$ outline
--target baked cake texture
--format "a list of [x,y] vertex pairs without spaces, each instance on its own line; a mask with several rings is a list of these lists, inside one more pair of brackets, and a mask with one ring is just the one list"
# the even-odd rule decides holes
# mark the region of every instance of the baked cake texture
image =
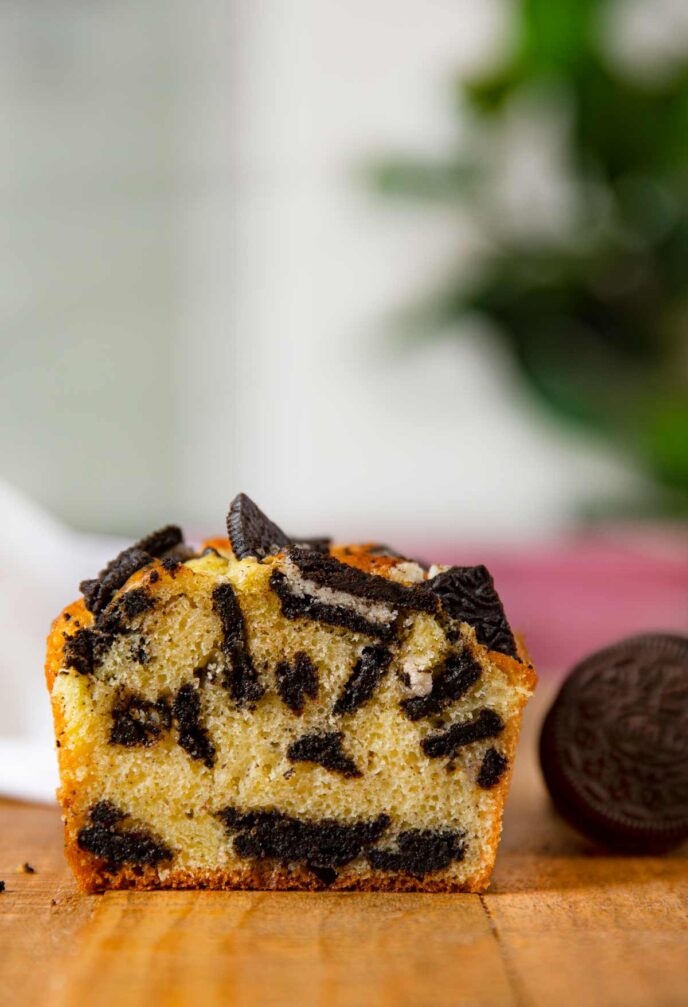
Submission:
[[81,583],[82,596],[55,620],[48,641],[46,675],[52,701],[60,770],[66,854],[82,889],[185,887],[287,889],[481,891],[489,885],[524,704],[535,686],[535,672],[510,628],[488,572],[484,567],[427,568],[382,546],[333,546],[328,539],[293,540],[241,493],[232,503],[227,521],[229,538],[208,541],[196,554],[185,545],[177,526],[163,528],[121,553],[94,579]]

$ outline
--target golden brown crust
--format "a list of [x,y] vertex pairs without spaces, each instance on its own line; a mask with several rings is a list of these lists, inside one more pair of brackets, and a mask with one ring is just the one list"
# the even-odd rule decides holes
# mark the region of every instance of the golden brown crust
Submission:
[[519,685],[531,692],[535,689],[538,679],[536,672],[525,650],[521,644],[521,637],[516,637],[520,661],[495,651],[488,651],[489,659],[506,674],[513,685]]
[[489,873],[462,885],[444,877],[416,877],[405,873],[355,872],[343,870],[332,884],[324,883],[312,872],[302,867],[290,867],[264,863],[252,864],[241,870],[210,871],[168,870],[161,879],[156,868],[142,868],[126,867],[115,873],[108,873],[96,859],[81,853],[78,848],[67,848],[66,853],[81,890],[89,893],[120,889],[153,890],[163,888],[170,889],[269,890],[417,892],[442,893],[484,891],[489,883]]
[[201,545],[201,552],[206,549],[214,549],[222,555],[228,556],[232,556],[233,554],[232,548],[228,538],[224,537],[215,537],[203,541]]
[[76,633],[80,628],[92,625],[94,616],[86,609],[83,597],[67,606],[53,622],[47,641],[47,649],[45,667],[45,674],[48,690],[51,691],[56,677],[63,665],[63,660],[65,641],[68,637]]
[[378,555],[372,551],[378,547],[372,543],[357,545],[337,545],[330,548],[330,553],[341,562],[367,573],[389,578],[392,570],[401,563],[406,561],[403,557],[392,555]]

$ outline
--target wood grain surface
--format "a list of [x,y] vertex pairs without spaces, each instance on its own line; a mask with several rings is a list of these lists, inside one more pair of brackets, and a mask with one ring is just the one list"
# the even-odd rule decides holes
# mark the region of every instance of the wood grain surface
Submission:
[[[0,898],[0,1003],[3,1007],[109,1005],[233,1007],[247,1005],[431,1007],[489,1007],[493,1005],[684,1006],[688,1001],[688,850],[654,858],[618,857],[592,846],[559,821],[548,805],[536,765],[535,744],[548,690],[541,689],[528,710],[505,825],[504,836],[491,889],[486,895],[348,894],[182,892],[78,894],[62,857],[60,820],[57,809],[0,802],[0,876],[7,886]],[[36,874],[16,873],[24,860],[35,866]]]

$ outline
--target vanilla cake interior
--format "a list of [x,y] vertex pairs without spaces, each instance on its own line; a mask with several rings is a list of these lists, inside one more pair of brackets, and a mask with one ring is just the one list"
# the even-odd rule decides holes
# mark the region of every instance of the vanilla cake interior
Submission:
[[208,541],[197,554],[183,544],[180,529],[168,525],[120,554],[98,577],[81,585],[83,595],[56,619],[49,638],[46,670],[56,728],[67,855],[82,889],[173,887],[482,891],[487,885],[495,858],[522,710],[535,684],[535,673],[510,627],[485,567],[425,567],[381,546],[332,546],[328,539],[292,540],[241,493],[230,506],[227,538]]

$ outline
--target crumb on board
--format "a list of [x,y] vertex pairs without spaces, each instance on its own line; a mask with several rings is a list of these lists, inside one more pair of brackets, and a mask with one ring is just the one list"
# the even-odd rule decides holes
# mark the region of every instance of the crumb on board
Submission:
[[4,892],[6,887],[5,884],[4,880],[0,880],[0,893]]
[[17,873],[26,874],[35,874],[36,872],[35,868],[28,862],[24,862],[16,868]]

